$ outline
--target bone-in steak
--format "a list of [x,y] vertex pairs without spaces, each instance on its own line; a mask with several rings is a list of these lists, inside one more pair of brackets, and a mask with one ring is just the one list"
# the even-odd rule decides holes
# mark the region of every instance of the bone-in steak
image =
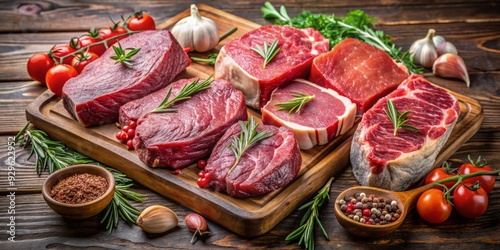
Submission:
[[216,80],[212,82],[210,88],[194,94],[188,99],[174,104],[171,108],[175,108],[178,112],[160,113],[151,113],[150,111],[157,107],[164,98],[171,86],[172,90],[169,100],[175,97],[185,85],[196,79],[183,79],[173,83],[165,88],[140,99],[125,104],[120,111],[121,121],[138,119],[133,143],[140,159],[150,167],[167,167],[176,169],[185,167],[201,158],[208,156],[217,142],[231,125],[238,121],[247,119],[247,112],[242,93],[234,88],[227,80]]
[[[356,105],[351,102],[348,98],[341,96],[333,90],[324,88],[305,80],[297,79],[283,85],[274,90],[268,103],[261,109],[262,115],[262,120],[264,124],[270,124],[278,126],[286,126],[294,132],[301,149],[309,149],[317,145],[325,145],[337,136],[346,132],[353,126],[356,113]],[[288,102],[295,98],[291,95],[301,93],[315,97],[302,106],[299,113],[283,110],[275,104]]]
[[348,38],[337,44],[330,52],[320,55],[314,59],[311,68],[311,73],[309,80],[321,86],[328,88],[332,88],[340,94],[347,97],[357,105],[357,114],[362,114],[367,110],[379,99],[397,88],[408,75],[394,60],[383,51],[373,46],[352,38]]
[[[220,51],[215,64],[215,78],[228,80],[244,93],[247,105],[252,107],[258,109],[265,105],[269,99],[271,92],[277,87],[284,83],[297,78],[304,78],[308,76],[313,58],[319,54],[327,52],[329,48],[329,41],[322,36],[319,32],[311,28],[303,29],[299,29],[289,26],[271,25],[267,25],[249,32],[241,37],[226,44]],[[265,41],[270,46],[276,38],[278,42],[279,51],[273,59],[263,68],[264,58],[251,49],[257,46],[262,48]]]
[[231,143],[231,137],[235,135],[239,136],[241,129],[240,124],[235,124],[226,131],[226,132],[216,145],[205,167],[205,171],[210,174],[211,184],[218,192],[226,192],[232,196],[241,198],[266,194],[285,186],[291,182],[298,174],[302,161],[301,154],[293,133],[286,127],[278,127],[270,125],[258,125],[258,132],[265,130],[273,134],[272,136],[257,142],[243,154],[237,166],[228,174],[230,168],[232,167],[236,160],[235,154],[228,147]]
[[[432,169],[437,155],[447,140],[459,116],[460,111],[457,99],[446,91],[433,85],[420,75],[412,75],[406,80],[393,92],[380,100],[369,110],[363,116],[353,138],[350,157],[354,175],[361,185],[365,185],[400,191],[404,190],[427,174]],[[386,101],[388,98],[392,101],[398,112],[411,111],[407,116],[407,124],[418,128],[419,132],[400,128],[394,137],[394,126],[384,111],[387,107]]]
[[146,31],[132,35],[120,41],[122,48],[142,48],[132,59],[132,66],[127,66],[121,63],[114,64],[117,62],[109,57],[115,55],[115,51],[111,48],[95,61],[87,66],[78,76],[71,79],[64,85],[62,98],[65,108],[84,126],[100,125],[118,121],[118,109],[125,103],[145,96],[166,86],[181,72],[189,65],[190,61],[187,55],[169,31],[160,30],[156,31]]

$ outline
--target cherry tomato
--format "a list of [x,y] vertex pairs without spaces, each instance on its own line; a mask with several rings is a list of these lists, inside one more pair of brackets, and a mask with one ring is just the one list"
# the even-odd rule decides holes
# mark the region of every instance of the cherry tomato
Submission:
[[79,39],[80,47],[85,48],[91,45],[88,50],[89,51],[94,53],[100,56],[106,51],[104,44],[93,45],[94,44],[99,42],[100,40],[101,42],[101,38],[99,38],[98,33],[93,30],[90,30],[88,34],[81,37]]
[[[455,176],[457,173],[458,168],[451,168],[449,164],[445,161],[440,168],[433,169],[426,177],[425,180],[425,184],[428,184],[434,182],[451,177]],[[443,183],[446,187],[450,188],[456,183],[452,181],[450,182]],[[442,190],[443,190],[443,186],[435,186],[435,188]]]
[[488,195],[484,189],[480,185],[479,181],[474,184],[470,186],[465,183],[460,184],[454,191],[453,196],[454,196],[453,201],[454,206],[457,212],[463,216],[469,218],[475,218],[479,217],[485,213],[487,209],[488,205]]
[[[481,157],[478,157],[478,160],[474,162],[469,155],[469,163],[465,163],[460,166],[458,172],[463,175],[481,171],[493,172],[492,168],[486,165],[486,162],[481,160]],[[495,182],[495,176],[489,175],[481,175],[483,176],[478,176],[470,178],[464,180],[465,183],[473,184],[479,181],[481,186],[486,192],[488,194],[493,190]]]
[[[74,52],[77,48],[75,48],[79,45],[62,44],[58,44],[60,45],[56,45],[52,48],[50,54],[51,52],[54,56],[58,56],[55,58],[58,63],[61,61],[57,57],[63,57]],[[70,65],[74,56],[67,56],[62,62],[62,64],[65,64]]]
[[156,28],[155,22],[153,18],[149,15],[144,13],[141,11],[137,12],[135,12],[131,18],[127,20],[127,25],[129,29],[134,31],[149,30],[155,30]]
[[86,66],[97,59],[99,57],[98,55],[94,53],[89,51],[90,52],[85,52],[82,54],[77,54],[73,59],[71,63],[72,66],[76,69],[78,73],[81,73]]
[[419,198],[417,202],[417,210],[421,218],[431,223],[437,224],[446,221],[449,217],[452,210],[452,206],[444,196],[443,191],[436,189],[429,189],[424,192]]
[[[127,31],[121,26],[116,23],[114,26],[110,27],[101,28],[99,31],[99,37],[103,40],[122,34],[125,34]],[[126,37],[124,36],[122,36],[116,39],[112,39],[106,42],[108,46],[108,48],[117,41],[122,39]]]
[[38,52],[38,53],[33,54],[29,59],[27,63],[27,69],[28,73],[32,79],[38,81],[42,83],[45,83],[45,77],[48,70],[54,66],[54,60],[47,54]]
[[62,96],[62,89],[67,80],[78,75],[78,73],[75,68],[69,65],[63,64],[59,64],[49,69],[46,75],[46,83],[49,89],[58,96]]

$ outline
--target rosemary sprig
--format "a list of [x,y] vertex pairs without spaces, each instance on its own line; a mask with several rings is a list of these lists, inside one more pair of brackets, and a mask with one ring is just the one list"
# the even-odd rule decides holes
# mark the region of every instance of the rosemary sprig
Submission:
[[419,131],[419,129],[413,126],[405,124],[408,120],[407,121],[406,117],[410,112],[411,111],[407,111],[403,113],[399,113],[396,109],[392,101],[388,99],[387,100],[386,102],[388,107],[387,111],[384,107],[384,111],[387,115],[393,124],[394,126],[394,136],[398,135],[397,134],[397,130],[400,128],[406,129],[408,130]]
[[412,73],[422,74],[423,69],[415,64],[413,59],[408,51],[401,53],[402,48],[395,46],[390,36],[379,30],[374,30],[374,26],[373,21],[378,20],[371,17],[361,10],[353,10],[348,12],[345,17],[341,18],[325,14],[314,14],[308,11],[304,11],[292,19],[288,15],[285,7],[281,5],[279,13],[270,2],[266,2],[261,9],[264,18],[269,19],[274,19],[273,24],[288,25],[299,28],[307,28],[311,27],[316,29],[326,38],[330,40],[330,47],[332,47],[344,39],[349,37],[358,39],[374,46],[384,51],[396,61],[404,64],[408,69]]
[[[117,41],[118,47],[114,46],[115,45],[112,46],[115,53],[115,55],[114,56],[110,56],[111,59],[116,60],[115,64],[120,63],[121,63],[131,68],[132,64],[131,60],[133,56],[134,56],[142,49],[140,48],[129,48],[123,49],[120,43],[118,42]],[[131,52],[126,52],[128,50]]]
[[262,47],[256,45],[256,47],[251,49],[260,55],[264,59],[263,68],[266,68],[266,66],[276,55],[280,50],[278,46],[278,41],[276,38],[269,46],[265,40]]
[[169,108],[177,102],[191,98],[192,95],[196,93],[207,89],[211,87],[211,83],[213,82],[212,75],[211,75],[202,82],[198,84],[200,77],[192,82],[185,85],[178,94],[178,95],[173,98],[169,100],[171,94],[172,88],[171,86],[166,96],[160,105],[152,111],[157,113],[162,112],[177,112],[177,109]]
[[218,55],[218,53],[212,53],[208,55],[207,58],[205,58],[190,56],[191,60],[198,62],[204,62],[210,65],[215,65],[216,59]]
[[257,142],[266,138],[267,138],[273,135],[269,131],[265,131],[257,132],[258,125],[252,116],[245,125],[241,120],[239,123],[241,130],[239,137],[237,135],[233,135],[231,139],[232,141],[228,148],[236,155],[236,160],[232,167],[229,169],[228,174],[237,166],[242,156],[245,152],[248,149]]
[[329,193],[331,184],[333,180],[333,176],[324,186],[311,201],[301,206],[298,210],[308,209],[304,215],[300,223],[300,226],[288,235],[285,240],[288,241],[294,241],[299,239],[298,245],[302,245],[309,249],[314,249],[314,228],[317,224],[324,236],[328,241],[329,237],[319,219],[319,209],[326,201],[330,199]]
[[282,108],[278,110],[280,111],[284,111],[289,110],[289,114],[295,111],[298,114],[303,106],[305,104],[315,98],[315,95],[308,95],[302,92],[297,92],[293,94],[290,95],[295,98],[287,102],[277,103],[274,105]]
[[120,217],[130,224],[134,224],[140,212],[140,211],[131,204],[128,200],[143,202],[146,196],[128,189],[133,185],[133,181],[120,172],[116,170],[103,165],[86,156],[79,153],[68,148],[62,143],[58,141],[51,140],[45,132],[40,130],[28,129],[29,121],[24,128],[15,136],[15,143],[21,147],[26,148],[31,145],[31,151],[28,160],[34,154],[36,158],[36,163],[35,167],[38,175],[48,168],[50,174],[57,170],[71,165],[80,164],[95,164],[103,167],[112,173],[115,179],[115,192],[112,202],[106,208],[101,223],[106,225],[106,229],[110,234],[116,226]]

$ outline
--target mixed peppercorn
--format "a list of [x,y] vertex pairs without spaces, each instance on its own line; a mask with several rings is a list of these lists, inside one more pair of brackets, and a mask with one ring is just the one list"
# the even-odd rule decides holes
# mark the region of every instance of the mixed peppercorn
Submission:
[[347,196],[343,199],[336,202],[340,209],[347,217],[364,224],[381,225],[387,224],[396,221],[400,216],[402,211],[398,206],[397,201],[381,197],[377,197],[373,194],[367,195],[364,193],[357,193],[353,196]]

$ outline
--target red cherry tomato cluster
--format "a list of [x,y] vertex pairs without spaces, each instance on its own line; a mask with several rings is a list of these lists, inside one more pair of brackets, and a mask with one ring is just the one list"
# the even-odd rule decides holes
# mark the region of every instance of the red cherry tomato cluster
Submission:
[[116,133],[116,138],[123,143],[126,144],[126,145],[129,150],[133,149],[133,139],[135,135],[136,123],[135,121],[131,121],[127,124],[129,125],[124,125],[120,131]]
[[[71,78],[76,76],[89,64],[94,61],[106,51],[105,42],[108,48],[121,39],[125,38],[127,33],[135,31],[150,30],[154,30],[156,27],[154,20],[151,16],[140,11],[134,13],[124,20],[122,26],[119,21],[108,27],[104,27],[96,31],[92,29],[86,34],[79,37],[71,38],[67,44],[58,44],[53,46],[48,53],[37,52],[30,57],[27,63],[27,69],[28,73],[32,79],[46,84],[49,89],[60,97],[65,82]],[[63,64],[64,67],[58,66]],[[52,69],[57,66],[57,69]]]
[[[495,182],[495,176],[491,175],[480,175],[474,177],[463,179],[458,183],[455,181],[446,182],[443,186],[437,186],[437,188],[428,190],[422,194],[417,202],[417,210],[420,216],[425,220],[432,223],[443,223],[450,215],[453,208],[461,215],[467,218],[478,218],[486,212],[488,205],[488,195],[493,189]],[[463,163],[459,168],[453,169],[446,163],[440,168],[432,170],[426,177],[425,182],[426,184],[442,180],[454,176],[458,177],[477,172],[493,172],[492,168],[486,165],[486,162],[481,160],[480,156],[475,162],[469,157],[469,163]]]

